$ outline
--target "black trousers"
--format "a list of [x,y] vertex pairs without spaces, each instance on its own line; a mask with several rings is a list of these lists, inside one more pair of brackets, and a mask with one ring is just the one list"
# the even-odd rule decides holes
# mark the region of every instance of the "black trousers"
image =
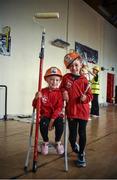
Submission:
[[[48,142],[49,141],[48,132],[48,128],[50,120],[50,118],[44,117],[42,119],[41,117],[40,125],[40,129],[41,135],[43,139],[43,141]],[[61,141],[60,140],[63,133],[63,118],[59,117],[60,118],[55,119],[54,124],[53,124],[55,128],[55,142]]]
[[92,115],[96,115],[99,116],[99,107],[98,96],[100,95],[96,94],[93,94],[93,99],[91,103],[91,113]]
[[86,120],[76,119],[68,119],[69,129],[69,139],[72,149],[74,149],[75,145],[75,144],[77,141],[77,134],[79,134],[79,149],[80,147],[79,152],[80,153],[82,154],[84,151],[86,143],[86,128],[87,122]]

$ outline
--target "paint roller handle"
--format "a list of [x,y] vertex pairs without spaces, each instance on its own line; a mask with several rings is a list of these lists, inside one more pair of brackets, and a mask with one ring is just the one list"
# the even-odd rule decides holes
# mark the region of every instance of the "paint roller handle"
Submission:
[[86,94],[90,86],[90,84],[89,82],[85,90],[84,94]]
[[66,103],[67,103],[65,99],[63,102],[62,114],[63,112],[63,114],[65,118],[65,113]]
[[67,103],[65,99],[64,102],[64,108],[65,108]]
[[86,94],[90,86],[90,83],[89,82],[83,94],[81,91],[81,101],[84,101],[86,98]]
[[44,53],[45,41],[45,28],[42,33],[41,48],[41,52],[40,50],[39,58],[42,59],[44,58]]

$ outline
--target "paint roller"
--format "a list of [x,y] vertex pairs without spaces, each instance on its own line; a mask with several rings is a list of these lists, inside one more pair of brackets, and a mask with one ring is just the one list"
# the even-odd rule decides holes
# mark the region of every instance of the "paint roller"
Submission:
[[[37,102],[36,117],[35,135],[34,151],[33,160],[33,172],[36,172],[37,168],[38,152],[37,153],[38,143],[39,136],[38,134],[39,124],[41,115],[40,114],[41,101],[39,97],[39,100]],[[39,57],[40,58],[39,65],[39,73],[38,88],[38,92],[42,91],[41,90],[42,84],[42,74],[43,66],[44,56],[44,52],[45,36],[45,28],[42,33],[41,47],[41,51]],[[58,19],[59,17],[59,13],[55,12],[49,12],[45,13],[36,13],[33,18],[34,22],[35,20],[44,19]]]
[[36,13],[34,16],[35,19],[58,19],[59,17],[59,13],[57,12],[49,12],[45,13]]

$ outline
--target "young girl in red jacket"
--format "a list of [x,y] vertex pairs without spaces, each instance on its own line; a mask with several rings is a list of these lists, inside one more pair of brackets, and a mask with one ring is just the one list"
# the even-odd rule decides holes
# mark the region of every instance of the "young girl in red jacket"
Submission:
[[[92,99],[92,95],[90,87],[88,89],[86,93],[85,91],[88,85],[88,81],[86,77],[84,75],[80,75],[80,70],[82,66],[82,60],[81,56],[77,53],[75,52],[71,52],[64,57],[64,63],[66,67],[66,68],[70,70],[70,73],[65,74],[62,79],[62,81],[60,87],[62,91],[64,100],[66,100],[67,104],[66,110],[66,114],[68,119],[69,129],[69,140],[73,151],[77,153],[78,153],[78,160],[76,161],[78,166],[83,167],[87,166],[86,165],[85,154],[84,152],[86,143],[86,127],[89,117],[90,114],[89,103]],[[79,141],[77,145],[77,142],[77,130],[79,135]],[[79,147],[78,145],[79,143]]]
[[55,126],[55,147],[58,154],[63,154],[64,152],[64,148],[60,141],[63,133],[63,116],[62,114],[63,100],[61,92],[59,88],[60,83],[62,78],[62,74],[60,70],[59,69],[55,67],[50,67],[46,72],[44,78],[48,85],[48,87],[42,89],[41,93],[36,93],[35,97],[32,104],[35,109],[37,104],[37,100],[40,96],[41,100],[41,112],[40,129],[41,135],[44,141],[41,147],[41,151],[43,155],[49,154],[48,153],[48,147],[49,143],[48,130],[52,130]]

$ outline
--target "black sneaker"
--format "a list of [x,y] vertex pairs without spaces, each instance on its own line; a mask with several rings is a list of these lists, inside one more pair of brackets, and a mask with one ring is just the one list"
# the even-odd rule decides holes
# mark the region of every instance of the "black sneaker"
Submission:
[[73,151],[78,154],[79,152],[79,144],[75,143],[75,146],[73,147],[72,148]]
[[86,167],[86,162],[85,155],[83,154],[78,154],[78,159],[76,163],[77,166],[80,167]]

